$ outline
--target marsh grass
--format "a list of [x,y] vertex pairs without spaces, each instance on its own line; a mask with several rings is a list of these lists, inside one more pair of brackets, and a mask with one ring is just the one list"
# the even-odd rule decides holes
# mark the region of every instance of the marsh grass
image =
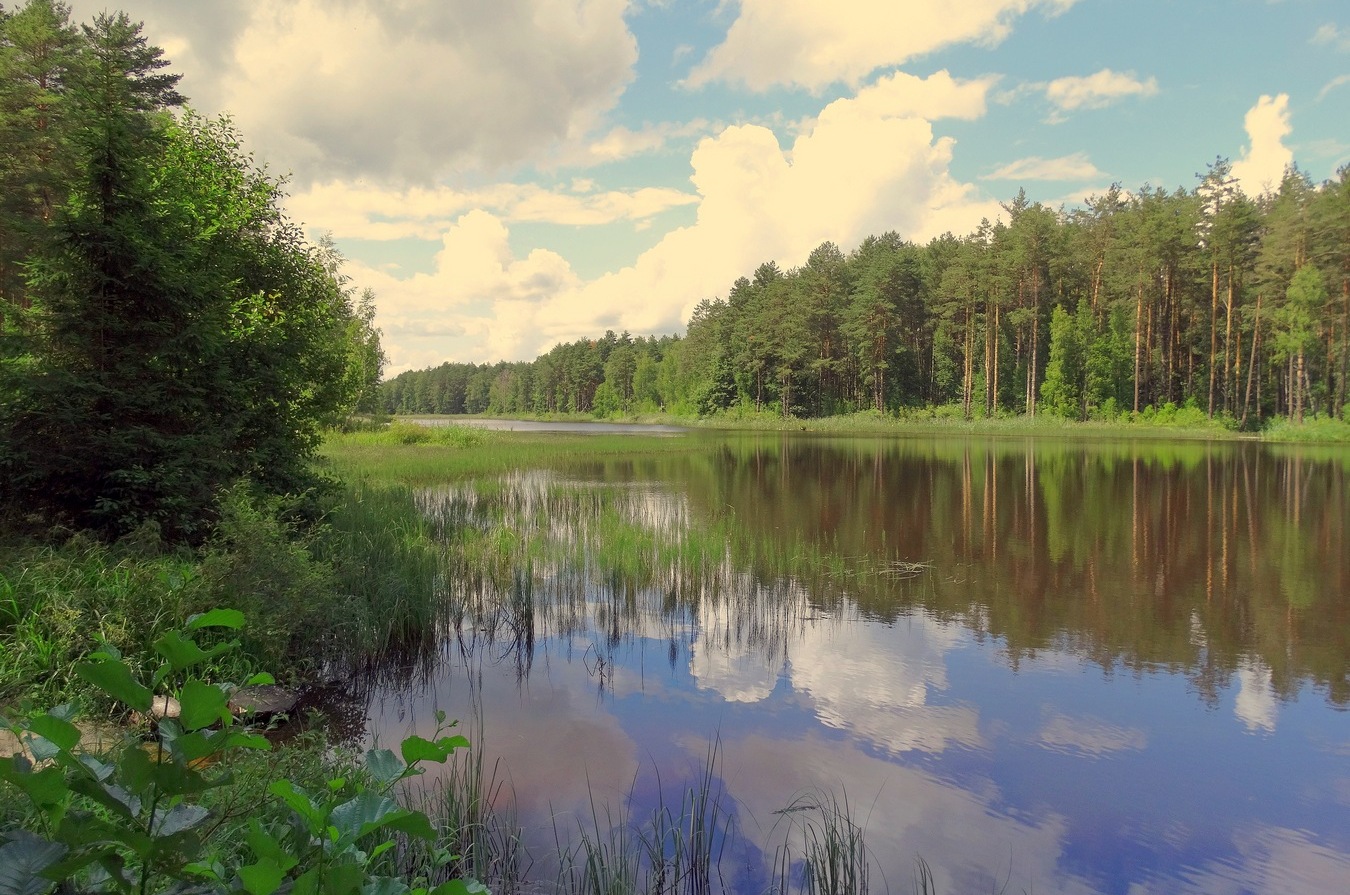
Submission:
[[438,486],[446,482],[506,474],[522,469],[589,463],[610,459],[687,452],[696,448],[697,440],[637,435],[497,432],[458,426],[416,427],[432,433],[431,440],[408,443],[385,437],[384,433],[329,433],[319,451],[327,466],[344,479],[360,476],[375,482],[393,482],[416,487]]
[[441,834],[435,843],[409,841],[402,843],[396,861],[404,874],[433,886],[450,879],[465,877],[490,882],[496,892],[516,892],[525,884],[531,865],[513,809],[513,796],[496,762],[489,773],[484,759],[484,728],[480,714],[470,736],[472,747],[453,756],[429,788],[419,789],[406,799],[433,820]]
[[346,484],[329,517],[317,551],[334,569],[335,589],[349,608],[354,628],[348,646],[363,655],[376,656],[434,641],[449,613],[445,612],[445,546],[437,542],[410,489],[392,484],[376,485],[361,478]]
[[717,770],[720,747],[715,739],[693,781],[667,802],[667,791],[657,774],[657,803],[645,821],[597,804],[592,795],[589,817],[579,821],[574,835],[555,819],[554,832],[561,860],[556,890],[573,895],[625,895],[644,892],[653,895],[709,895],[726,890],[720,869],[727,843],[736,837],[735,816],[726,799]]
[[874,861],[867,847],[864,827],[856,818],[846,793],[839,795],[829,791],[817,790],[800,795],[787,807],[776,813],[787,822],[784,846],[780,850],[777,862],[779,892],[800,891],[810,895],[865,895],[871,890]]
[[1272,421],[1262,433],[1263,440],[1294,443],[1341,443],[1350,442],[1350,414],[1344,414],[1342,418],[1325,416],[1309,417],[1301,424],[1283,418]]
[[338,673],[388,658],[408,663],[435,649],[442,635],[463,618],[459,606],[447,602],[450,545],[437,540],[409,487],[356,480],[327,496],[328,513],[319,527],[299,525],[281,501],[261,498],[242,485],[222,495],[216,532],[199,550],[162,549],[152,525],[112,545],[78,534],[50,544],[10,535],[0,548],[0,705],[27,700],[52,706],[86,694],[97,700],[72,669],[103,641],[118,649],[134,671],[156,661],[150,646],[160,634],[195,613],[219,606],[237,607],[250,621],[238,636],[243,646],[204,670],[217,680],[240,680],[265,669],[283,680],[300,681],[325,668]]
[[149,645],[169,620],[177,621],[193,609],[199,592],[194,561],[180,554],[146,555],[128,545],[110,545],[78,536],[56,546],[17,542],[0,549],[0,669],[0,704],[29,699],[38,704],[57,705],[85,691],[73,669],[101,640],[119,649],[136,668],[149,662]]

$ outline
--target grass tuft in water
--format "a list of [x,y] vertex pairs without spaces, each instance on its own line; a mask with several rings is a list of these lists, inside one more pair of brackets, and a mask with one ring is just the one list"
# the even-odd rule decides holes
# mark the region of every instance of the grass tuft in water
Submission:
[[717,770],[721,743],[713,741],[694,781],[673,801],[667,801],[667,792],[658,775],[658,804],[643,823],[598,804],[592,795],[589,820],[579,823],[574,837],[555,820],[554,832],[561,858],[556,890],[572,895],[628,895],[639,892],[654,895],[705,895],[725,891],[720,867],[727,842],[736,838],[734,816],[728,808]]
[[789,823],[785,844],[780,851],[778,863],[779,873],[778,892],[801,891],[811,895],[863,895],[870,891],[873,860],[866,846],[864,829],[854,818],[846,792],[842,797],[826,791],[814,791],[798,796],[788,807],[776,812]]

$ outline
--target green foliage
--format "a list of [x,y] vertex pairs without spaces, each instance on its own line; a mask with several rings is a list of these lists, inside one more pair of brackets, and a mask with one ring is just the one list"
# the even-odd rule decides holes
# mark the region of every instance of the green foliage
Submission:
[[168,619],[181,619],[200,608],[196,564],[190,556],[156,551],[154,530],[148,529],[112,546],[83,537],[72,538],[57,547],[8,540],[0,551],[0,705],[23,698],[54,705],[74,698],[83,686],[73,670],[86,658],[91,641],[101,641],[120,651],[132,667],[141,668],[153,661],[149,646],[159,637]]
[[[1246,197],[1231,176],[1231,164],[1219,158],[1193,189],[1110,189],[1080,209],[1057,212],[1020,194],[1004,207],[1007,216],[963,237],[947,234],[919,247],[891,233],[868,237],[847,256],[830,242],[815,249],[801,267],[785,270],[769,261],[731,283],[724,297],[705,299],[694,310],[683,337],[629,339],[626,334],[557,345],[531,363],[455,364],[403,373],[381,387],[387,412],[595,413],[601,416],[660,408],[681,418],[717,416],[723,422],[773,407],[785,418],[841,416],[869,407],[887,415],[955,405],[965,420],[998,418],[1039,406],[1061,419],[1118,422],[1122,414],[1195,401],[1206,421],[1235,418],[1249,431],[1274,415],[1330,414],[1350,399],[1350,165],[1320,187],[1292,166],[1275,195]],[[1325,290],[1305,288],[1320,274]]]
[[[43,895],[55,886],[82,885],[96,890],[144,894],[168,886],[176,889],[269,895],[282,889],[303,893],[428,893],[387,872],[382,859],[401,837],[434,842],[438,834],[424,813],[401,807],[389,794],[401,782],[420,773],[422,762],[443,763],[468,740],[439,729],[432,740],[413,736],[403,742],[400,756],[382,748],[368,751],[358,784],[335,778],[313,792],[285,779],[272,780],[266,790],[289,809],[289,821],[276,825],[252,817],[243,835],[249,854],[228,864],[210,852],[211,811],[200,802],[203,795],[229,784],[228,757],[240,751],[270,749],[268,740],[235,724],[227,706],[227,691],[191,674],[214,656],[238,647],[232,640],[204,650],[195,638],[208,629],[239,630],[244,616],[235,610],[216,610],[190,618],[182,629],[161,636],[154,645],[162,660],[149,680],[178,697],[181,714],[158,719],[153,746],[127,741],[108,755],[81,750],[82,735],[69,705],[31,716],[21,723],[2,722],[21,736],[27,751],[0,761],[0,783],[21,794],[31,807],[32,827],[0,833],[0,892]],[[76,671],[126,707],[148,712],[153,692],[110,647],[93,654]],[[453,880],[431,889],[432,895],[464,895],[487,891],[475,881]],[[257,676],[248,683],[270,683],[270,676]]]
[[1278,442],[1310,442],[1341,443],[1350,442],[1350,413],[1343,412],[1342,418],[1323,416],[1306,418],[1301,424],[1284,418],[1275,420],[1261,432],[1263,440]]
[[1073,318],[1059,305],[1053,309],[1050,330],[1050,358],[1046,368],[1046,377],[1041,390],[1040,406],[1047,412],[1070,419],[1082,419],[1084,382],[1086,371],[1084,363],[1084,347],[1081,334]]
[[397,420],[385,425],[373,425],[359,432],[344,433],[344,442],[372,446],[389,445],[429,445],[459,448],[473,448],[483,444],[488,435],[485,431],[468,426],[448,424],[444,425],[433,424],[429,425],[411,421]]
[[202,605],[232,605],[243,611],[251,621],[244,635],[244,653],[256,667],[287,669],[287,676],[301,676],[309,666],[350,648],[361,616],[353,612],[348,599],[338,591],[332,567],[314,556],[312,540],[320,534],[286,521],[282,500],[259,492],[258,488],[240,483],[221,495],[218,524],[204,548],[197,572]]
[[[321,428],[368,397],[382,365],[370,296],[355,304],[337,271],[337,258],[329,246],[310,247],[280,212],[280,186],[240,148],[241,139],[228,121],[163,113],[184,102],[160,52],[123,13],[99,15],[78,34],[67,25],[65,7],[39,0],[5,23],[0,39],[0,67],[11,75],[0,89],[0,131],[13,132],[26,149],[10,159],[0,178],[17,188],[14,208],[0,208],[0,234],[24,232],[23,239],[8,240],[0,265],[0,315],[7,311],[9,343],[0,375],[0,502],[53,522],[117,537],[153,520],[167,540],[200,543],[209,535],[216,493],[244,475],[274,493],[299,492],[311,484],[308,464]],[[50,54],[45,87],[35,88],[39,52]]]
[[[190,619],[184,631],[161,637],[154,646],[163,660],[151,678],[176,693],[183,706],[179,718],[161,718],[152,752],[133,740],[108,755],[95,755],[79,749],[82,735],[69,705],[32,716],[16,728],[29,750],[0,762],[0,781],[24,794],[33,808],[36,830],[7,833],[5,847],[24,868],[9,881],[18,890],[42,893],[63,880],[84,877],[89,884],[121,892],[147,892],[156,878],[185,877],[189,864],[203,852],[208,814],[192,798],[226,782],[227,777],[198,768],[202,759],[230,750],[267,747],[266,740],[231,725],[224,691],[186,673],[231,644],[209,651],[193,648],[192,631],[210,628],[236,629],[242,621],[237,614],[217,613]],[[107,646],[76,666],[75,672],[130,710],[149,712],[153,691],[138,679],[116,650]]]

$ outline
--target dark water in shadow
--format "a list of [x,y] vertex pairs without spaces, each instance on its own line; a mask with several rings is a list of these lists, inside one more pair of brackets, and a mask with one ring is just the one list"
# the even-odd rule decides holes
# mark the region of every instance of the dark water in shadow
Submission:
[[735,810],[736,835],[721,857],[722,884],[738,893],[763,891],[782,831],[778,812],[809,787],[845,794],[879,866],[872,890],[910,891],[916,855],[932,866],[940,892],[1291,892],[1344,892],[1350,862],[1350,452],[1223,444],[1086,443],[1012,439],[841,440],[770,435],[711,439],[695,451],[516,474],[495,482],[427,491],[426,510],[481,560],[453,577],[454,599],[469,604],[469,620],[448,635],[436,655],[387,675],[371,703],[368,730],[385,742],[431,729],[437,708],[464,719],[482,715],[481,750],[505,770],[530,845],[541,853],[601,802],[642,817],[662,792],[697,777],[715,738],[717,784]]

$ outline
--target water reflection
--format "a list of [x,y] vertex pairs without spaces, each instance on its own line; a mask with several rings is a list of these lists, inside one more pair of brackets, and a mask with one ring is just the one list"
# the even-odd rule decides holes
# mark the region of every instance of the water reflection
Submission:
[[921,854],[944,891],[1029,890],[1048,892],[1326,891],[1327,880],[1350,878],[1350,714],[1350,554],[1346,457],[1228,445],[1163,446],[1006,441],[851,441],[772,437],[727,438],[690,453],[600,461],[425,491],[422,506],[448,544],[446,634],[411,672],[383,684],[372,702],[371,729],[387,740],[425,728],[436,709],[484,721],[477,745],[505,768],[528,842],[543,850],[599,800],[643,812],[664,789],[697,779],[713,738],[719,742],[718,783],[734,801],[740,842],[725,887],[736,892],[764,891],[783,831],[773,818],[808,786],[849,793],[888,884],[903,891]]

